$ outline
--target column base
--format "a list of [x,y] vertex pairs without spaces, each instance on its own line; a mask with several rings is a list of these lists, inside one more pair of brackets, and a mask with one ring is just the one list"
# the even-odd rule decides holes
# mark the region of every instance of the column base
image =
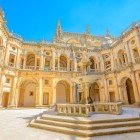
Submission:
[[5,108],[1,105],[0,104],[0,109],[4,109]]
[[43,108],[43,106],[41,105],[36,105],[35,108]]
[[6,108],[11,109],[13,109],[17,107],[14,105],[10,105]]
[[134,106],[139,107],[140,107],[140,102],[137,102],[133,104]]

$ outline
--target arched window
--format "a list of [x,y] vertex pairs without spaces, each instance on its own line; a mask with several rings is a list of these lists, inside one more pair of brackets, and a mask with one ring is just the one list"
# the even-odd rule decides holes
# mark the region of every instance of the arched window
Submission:
[[14,67],[15,59],[15,55],[14,54],[10,54],[9,57],[9,64],[7,64],[11,67]]
[[118,51],[118,53],[119,65],[122,66],[126,65],[128,61],[127,59],[127,55],[125,51],[123,50],[122,50]]
[[67,71],[67,57],[64,55],[60,55],[59,66],[60,66],[60,70],[65,71]]

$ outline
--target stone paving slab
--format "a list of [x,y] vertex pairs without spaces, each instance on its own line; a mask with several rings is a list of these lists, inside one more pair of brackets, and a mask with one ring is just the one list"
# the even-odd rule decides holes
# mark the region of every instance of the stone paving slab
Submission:
[[[44,110],[46,113],[46,110],[44,109],[24,109],[20,110],[0,110],[0,140],[140,140],[140,133],[131,133],[116,135],[100,137],[90,138],[83,138],[72,136],[56,133],[38,129],[29,127],[27,127],[28,123],[34,118],[38,116],[39,112],[41,114]],[[138,116],[139,111],[140,113],[140,108],[129,108],[125,107],[124,110],[124,111],[122,116],[125,117]],[[101,115],[98,114],[92,117],[102,118],[102,119],[107,117],[108,119],[108,115],[107,114]]]

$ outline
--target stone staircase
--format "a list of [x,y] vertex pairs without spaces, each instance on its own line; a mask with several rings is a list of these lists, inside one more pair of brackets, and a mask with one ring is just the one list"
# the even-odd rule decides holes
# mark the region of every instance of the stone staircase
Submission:
[[33,127],[50,131],[57,132],[65,134],[74,135],[84,137],[90,137],[99,136],[116,134],[127,133],[136,132],[140,132],[140,118],[137,117],[113,119],[97,120],[90,120],[85,118],[73,117],[64,117],[56,115],[42,115],[42,116],[37,118],[37,119],[31,121],[29,125],[31,127]]

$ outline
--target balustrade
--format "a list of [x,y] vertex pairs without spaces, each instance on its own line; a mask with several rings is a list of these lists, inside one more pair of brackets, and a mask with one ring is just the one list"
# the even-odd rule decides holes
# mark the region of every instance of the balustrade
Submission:
[[34,70],[35,70],[35,66],[26,66],[25,69]]
[[89,74],[98,73],[101,71],[98,69],[89,69]]
[[121,102],[119,103],[101,103],[85,104],[57,104],[57,110],[58,114],[67,115],[82,116],[89,116],[94,113],[101,113],[116,114],[121,114],[122,112],[122,104]]
[[60,67],[59,70],[62,71],[67,71],[67,67]]

